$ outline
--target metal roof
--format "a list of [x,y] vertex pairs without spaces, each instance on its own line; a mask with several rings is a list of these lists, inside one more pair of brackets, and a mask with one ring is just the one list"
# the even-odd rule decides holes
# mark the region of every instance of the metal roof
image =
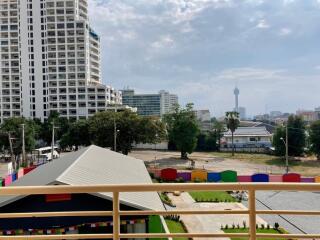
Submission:
[[[234,135],[235,136],[271,136],[271,133],[267,131],[268,130],[264,127],[239,127],[235,130]],[[230,130],[223,135],[226,137],[231,137],[231,132]]]
[[[60,158],[46,164],[40,166],[23,177],[12,183],[10,186],[38,186],[58,184],[69,185],[87,185],[110,184],[151,184],[152,181],[146,168],[143,161],[103,148],[92,145],[75,152],[69,153]],[[164,210],[163,205],[157,192],[142,192],[138,193],[120,193],[120,203],[144,210]],[[21,198],[16,196],[4,197],[0,197],[0,207]],[[98,193],[97,196],[112,200],[112,193]]]

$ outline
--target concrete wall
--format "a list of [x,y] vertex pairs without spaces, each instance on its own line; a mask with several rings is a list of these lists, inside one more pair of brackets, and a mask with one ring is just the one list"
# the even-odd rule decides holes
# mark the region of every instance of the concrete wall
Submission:
[[153,144],[147,143],[145,144],[141,143],[135,144],[134,143],[133,148],[138,149],[142,149],[159,150],[168,150],[168,142],[160,142],[162,143]]

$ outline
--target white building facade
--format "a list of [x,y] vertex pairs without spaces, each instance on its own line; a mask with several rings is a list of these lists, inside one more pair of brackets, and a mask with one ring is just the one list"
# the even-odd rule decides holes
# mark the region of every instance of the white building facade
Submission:
[[100,111],[104,111],[108,104],[121,104],[121,93],[110,87],[102,84],[100,65],[100,37],[90,28],[87,9],[87,0],[0,0],[0,9],[1,73],[0,77],[1,81],[0,87],[1,93],[1,121],[7,117],[22,116],[29,118],[39,118],[43,120],[49,116],[52,111],[58,112],[63,117],[78,119],[88,117]]
[[[248,148],[267,148],[272,146],[272,134],[264,127],[239,127],[235,130],[234,135],[234,141],[233,143],[236,149],[237,148],[241,149]],[[232,135],[230,130],[223,134],[224,135],[221,141],[223,148],[232,148]]]

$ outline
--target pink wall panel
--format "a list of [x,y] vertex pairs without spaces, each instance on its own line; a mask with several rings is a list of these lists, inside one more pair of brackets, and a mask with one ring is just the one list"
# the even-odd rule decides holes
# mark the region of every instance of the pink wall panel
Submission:
[[281,175],[270,175],[269,178],[269,182],[283,182],[283,176]]
[[242,175],[238,176],[237,177],[238,182],[252,182],[252,177],[250,176],[245,176],[247,175],[243,176],[245,175],[240,176]]

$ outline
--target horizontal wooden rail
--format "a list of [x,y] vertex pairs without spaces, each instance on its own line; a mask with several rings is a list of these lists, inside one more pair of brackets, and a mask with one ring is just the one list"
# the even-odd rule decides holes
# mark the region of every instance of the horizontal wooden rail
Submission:
[[304,215],[315,216],[319,215],[320,217],[320,211],[316,211],[294,210],[257,210],[256,213],[258,214],[269,215]]
[[37,217],[41,218],[48,217],[69,217],[94,216],[112,216],[112,211],[75,211],[73,212],[41,212],[21,213],[0,213],[0,218],[32,218]]
[[[161,234],[147,234],[141,233],[139,234],[120,234],[119,238],[135,238],[133,239],[140,238],[177,238],[181,237],[188,238],[210,238],[208,237],[215,238],[222,238],[226,237],[233,238],[248,238],[250,235],[246,233],[222,234],[224,233],[183,233]],[[0,240],[26,240],[24,239],[31,240],[47,240],[70,239],[112,239],[114,235],[110,234],[69,234],[67,235],[30,235],[8,236],[0,236]],[[257,233],[256,236],[257,238],[284,239],[320,239],[320,234],[261,234]]]
[[[253,240],[261,238],[292,239],[313,239],[320,238],[320,234],[264,234],[256,233],[256,214],[298,215],[305,215],[316,216],[320,215],[320,211],[302,210],[256,210],[255,199],[255,195],[256,191],[320,191],[320,183],[196,183],[177,183],[175,184],[140,184],[118,185],[61,186],[38,186],[16,187],[8,187],[0,188],[0,196],[5,195],[24,195],[24,196],[36,194],[62,194],[67,193],[71,194],[84,193],[94,193],[109,192],[113,194],[113,211],[76,211],[54,212],[10,213],[0,213],[0,218],[32,218],[37,217],[41,218],[48,217],[70,217],[93,216],[112,216],[113,222],[113,234],[75,234],[53,235],[34,235],[0,236],[0,240],[7,239],[36,239],[110,239],[118,240],[122,238],[177,238],[181,237],[192,238],[218,238],[222,237],[245,238],[249,238]],[[122,211],[119,209],[121,196],[121,192],[149,192],[172,191],[230,191],[233,190],[241,190],[248,191],[250,200],[248,210],[231,210],[227,209],[219,210],[196,210],[198,209],[185,210],[153,211],[154,210],[132,211]],[[154,233],[150,234],[146,233],[120,233],[120,216],[176,215],[189,215],[195,215],[214,214],[231,215],[242,214],[249,215],[250,233],[167,233],[166,234]]]
[[177,215],[175,214],[184,215],[202,215],[219,214],[234,215],[243,214],[247,214],[250,212],[247,210],[169,210],[167,211],[121,211],[118,213],[122,216],[134,216],[145,215],[143,216],[152,215],[164,215],[162,216],[171,215]]
[[186,184],[179,183],[174,184],[131,184],[109,185],[98,185],[76,186],[35,186],[13,187],[8,187],[0,188],[0,195],[20,195],[43,194],[84,193],[114,192],[148,192],[171,191],[229,191],[236,190],[275,191],[320,191],[320,183],[184,183]]
[[30,235],[4,236],[0,236],[0,240],[52,240],[71,239],[111,239],[113,238],[113,234],[70,234],[66,235]]

